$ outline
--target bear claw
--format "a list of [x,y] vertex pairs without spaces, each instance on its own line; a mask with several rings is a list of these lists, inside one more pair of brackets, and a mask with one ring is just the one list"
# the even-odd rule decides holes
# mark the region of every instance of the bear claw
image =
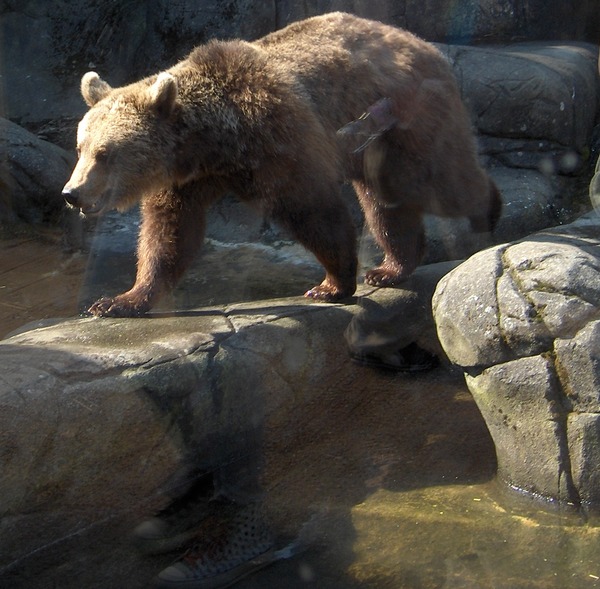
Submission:
[[376,268],[366,273],[364,281],[367,284],[378,287],[387,287],[396,286],[409,276],[404,272],[395,271],[384,268]]
[[105,297],[97,301],[88,309],[87,313],[99,317],[138,317],[144,315],[147,309],[136,306],[131,301],[121,302],[116,298]]
[[308,291],[303,295],[307,298],[325,302],[335,302],[346,297],[345,293],[334,287],[325,285],[318,285]]

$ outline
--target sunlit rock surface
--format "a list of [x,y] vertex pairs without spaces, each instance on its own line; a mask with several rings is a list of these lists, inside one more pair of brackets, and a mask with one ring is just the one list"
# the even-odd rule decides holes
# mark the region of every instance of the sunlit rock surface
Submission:
[[450,359],[465,370],[469,387],[485,419],[496,445],[500,477],[512,485],[544,496],[575,503],[600,503],[600,445],[599,441],[600,403],[600,217],[594,212],[571,224],[536,233],[521,241],[492,248],[475,255],[442,279],[434,295],[433,306],[440,340]]
[[[344,334],[352,324],[381,333],[382,352],[389,352],[394,333],[400,346],[417,335],[423,345],[435,346],[433,319],[425,310],[436,282],[452,264],[420,268],[404,289],[362,289],[355,305],[316,305],[301,299],[273,300],[209,308],[139,319],[75,319],[24,331],[1,342],[0,442],[3,477],[0,481],[0,583],[17,589],[103,587],[146,588],[156,573],[173,561],[174,554],[142,558],[129,539],[134,525],[165,503],[161,493],[189,448],[204,466],[218,468],[220,460],[248,452],[231,441],[250,425],[262,424],[267,502],[278,532],[293,535],[306,524],[310,531],[311,551],[266,569],[244,582],[248,589],[280,586],[301,589],[310,581],[325,589],[340,589],[368,582],[397,586],[418,583],[425,587],[493,584],[528,589],[532,578],[543,579],[551,589],[576,588],[596,574],[598,526],[562,512],[543,512],[537,503],[516,504],[496,490],[494,450],[483,420],[459,376],[442,367],[422,375],[403,375],[373,370],[349,361]],[[594,414],[570,414],[577,427],[585,428]],[[570,453],[593,459],[588,446],[581,442]],[[224,429],[233,433],[224,445],[210,436]],[[535,404],[538,384],[545,384],[533,374],[530,405]],[[544,366],[543,358],[532,358],[527,371]],[[589,427],[580,442],[597,439]],[[596,476],[586,467],[577,476]],[[554,414],[545,406],[544,418]],[[546,430],[536,440],[550,437]]]

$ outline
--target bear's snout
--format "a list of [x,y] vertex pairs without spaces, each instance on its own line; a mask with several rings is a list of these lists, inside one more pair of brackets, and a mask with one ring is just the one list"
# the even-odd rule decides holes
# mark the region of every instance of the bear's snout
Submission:
[[65,186],[62,192],[63,197],[68,204],[76,208],[80,208],[79,190]]

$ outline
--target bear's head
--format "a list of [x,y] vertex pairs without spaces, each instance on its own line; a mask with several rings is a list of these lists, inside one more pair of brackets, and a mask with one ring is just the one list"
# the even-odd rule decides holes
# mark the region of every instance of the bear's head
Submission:
[[83,214],[98,214],[112,209],[125,210],[137,202],[147,193],[163,190],[172,184],[172,160],[176,138],[172,130],[172,118],[177,106],[177,82],[171,74],[164,72],[154,77],[123,88],[114,89],[94,72],[89,72],[82,77],[81,88],[83,98],[91,108],[79,123],[77,135],[78,161],[70,179],[63,189],[63,196],[69,205],[80,209]]

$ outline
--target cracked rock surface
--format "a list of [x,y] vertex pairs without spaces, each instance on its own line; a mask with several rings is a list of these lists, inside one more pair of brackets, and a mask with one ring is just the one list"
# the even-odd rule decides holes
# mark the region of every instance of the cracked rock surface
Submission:
[[433,308],[440,341],[451,361],[464,369],[469,387],[487,424],[496,446],[499,476],[510,485],[546,497],[574,503],[600,503],[600,227],[600,216],[591,213],[568,225],[536,233],[520,241],[491,248],[473,256],[441,280],[433,297]]

